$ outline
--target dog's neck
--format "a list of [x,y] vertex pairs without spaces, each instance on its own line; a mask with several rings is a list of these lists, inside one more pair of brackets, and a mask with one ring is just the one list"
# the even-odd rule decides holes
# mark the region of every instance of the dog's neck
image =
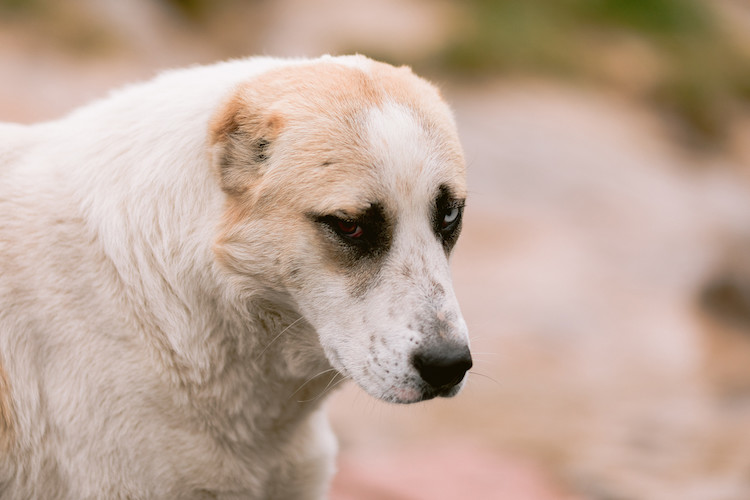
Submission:
[[[316,332],[291,306],[283,306],[279,299],[269,300],[267,291],[257,297],[229,300],[221,298],[215,290],[193,294],[194,305],[187,304],[171,317],[170,325],[151,329],[158,336],[146,339],[156,362],[173,390],[175,403],[194,414],[197,422],[218,439],[239,446],[257,443],[259,435],[282,441],[306,417],[319,407],[326,397],[344,378],[329,365],[318,340]],[[165,324],[158,318],[152,318],[153,324]],[[175,319],[183,324],[176,328]],[[174,289],[164,293],[176,293]],[[202,311],[191,315],[190,311]]]
[[240,322],[223,333],[225,342],[214,344],[214,352],[219,353],[212,376],[200,385],[194,384],[191,404],[200,412],[206,412],[205,421],[210,422],[216,434],[241,444],[252,434],[256,442],[259,436],[281,440],[307,416],[316,410],[342,378],[330,365],[325,357],[312,327],[295,312],[260,299],[253,302],[246,310],[253,311],[239,316]]

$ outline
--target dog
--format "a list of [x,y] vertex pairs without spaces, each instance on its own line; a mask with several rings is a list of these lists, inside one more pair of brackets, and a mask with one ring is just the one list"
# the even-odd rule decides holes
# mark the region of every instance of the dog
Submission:
[[451,285],[448,258],[460,232],[466,196],[465,164],[451,111],[434,86],[403,67],[398,68],[360,56],[327,56],[316,59],[251,58],[164,72],[148,83],[131,85],[55,121],[30,125],[0,124],[0,495],[3,499],[182,498],[325,499],[333,470],[337,444],[325,417],[323,401],[332,387],[349,378],[376,399],[405,404],[458,394],[472,365],[467,330]]

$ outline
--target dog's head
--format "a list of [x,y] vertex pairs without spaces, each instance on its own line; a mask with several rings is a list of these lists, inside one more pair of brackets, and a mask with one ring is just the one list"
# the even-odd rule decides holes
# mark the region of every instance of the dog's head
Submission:
[[459,235],[466,192],[464,162],[451,113],[433,86],[413,75],[408,68],[396,68],[359,57],[324,60],[272,70],[243,85],[215,118],[211,129],[215,168],[222,188],[227,195],[227,210],[215,249],[219,262],[238,284],[260,285],[287,295],[316,331],[329,363],[372,395],[388,401],[407,403],[458,393],[471,363],[466,326],[453,293],[447,259]]

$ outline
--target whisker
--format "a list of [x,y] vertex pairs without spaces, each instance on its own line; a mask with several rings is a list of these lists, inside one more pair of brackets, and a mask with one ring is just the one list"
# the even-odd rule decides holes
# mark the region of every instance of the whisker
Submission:
[[277,339],[296,324],[304,318],[301,315],[299,318],[290,324],[285,328],[270,341],[266,346],[258,355],[256,358],[256,361],[264,354]]
[[306,385],[316,378],[327,373],[334,372],[337,370],[335,368],[331,368],[322,371],[316,374],[309,378],[304,382],[291,394],[290,395],[288,399],[295,395],[298,392]]
[[471,355],[474,362],[474,366],[478,368],[481,366],[491,365],[495,365],[498,358],[496,357],[492,357],[485,355]]
[[319,399],[323,396],[328,392],[332,390],[343,382],[351,378],[347,376],[341,376],[341,379],[334,383],[332,382],[341,374],[337,374],[337,375],[333,377],[327,386],[315,397],[311,399],[305,400],[298,400],[297,403],[304,403],[313,402]]
[[473,371],[469,371],[469,374],[474,375],[480,376],[490,380],[499,386],[503,385],[498,381],[492,377],[489,376],[485,374]]

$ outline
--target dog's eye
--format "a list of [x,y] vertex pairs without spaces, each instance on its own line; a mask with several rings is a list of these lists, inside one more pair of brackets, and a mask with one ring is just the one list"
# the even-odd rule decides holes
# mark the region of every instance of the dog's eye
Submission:
[[311,218],[316,222],[323,231],[323,235],[333,244],[337,252],[342,252],[349,258],[358,259],[367,257],[373,258],[383,254],[388,249],[392,232],[391,226],[387,222],[383,208],[379,203],[371,203],[369,208],[358,213],[351,210],[338,210],[332,214],[320,215],[309,214]]
[[364,233],[364,230],[357,222],[338,219],[335,223],[335,227],[340,234],[348,238],[355,239],[361,238]]
[[433,230],[436,236],[442,243],[446,253],[450,253],[460,233],[462,217],[465,204],[465,200],[452,194],[449,187],[442,185],[439,189],[436,197],[434,203],[431,221]]
[[457,207],[453,207],[446,213],[442,221],[442,229],[447,229],[451,226],[457,221],[460,214],[460,209]]
[[440,223],[440,232],[444,235],[448,235],[454,231],[458,225],[460,221],[462,213],[462,207],[458,206],[447,208],[447,209]]

